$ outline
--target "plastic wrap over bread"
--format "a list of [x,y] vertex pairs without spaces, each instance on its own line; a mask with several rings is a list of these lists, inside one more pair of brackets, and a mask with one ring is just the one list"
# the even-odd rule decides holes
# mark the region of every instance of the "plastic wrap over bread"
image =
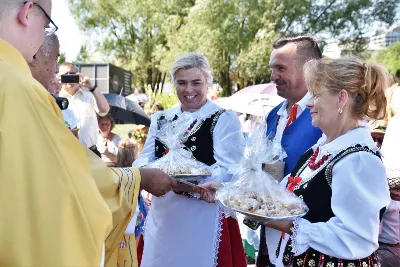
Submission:
[[184,144],[195,129],[201,125],[202,121],[198,120],[187,113],[183,113],[172,120],[166,120],[159,125],[159,129],[157,131],[157,138],[165,147],[165,152],[163,156],[157,160],[149,164],[147,167],[161,169],[169,175],[178,179],[185,179],[194,180],[206,177],[211,175],[211,171],[209,166],[197,160],[193,155],[192,151],[185,146]]
[[217,198],[219,202],[228,209],[243,214],[249,219],[257,221],[286,220],[294,219],[305,214],[308,209],[304,202],[294,194],[279,184],[277,180],[268,173],[264,171],[262,167],[265,162],[271,164],[282,161],[286,154],[279,143],[274,140],[269,140],[266,135],[266,125],[262,124],[252,130],[247,141],[245,152],[242,159],[236,169],[231,183],[226,183],[221,189],[217,191]]

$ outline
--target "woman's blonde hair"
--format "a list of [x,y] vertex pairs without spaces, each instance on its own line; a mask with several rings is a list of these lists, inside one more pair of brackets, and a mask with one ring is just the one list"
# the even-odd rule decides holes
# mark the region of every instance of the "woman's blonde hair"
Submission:
[[304,67],[304,72],[305,80],[310,91],[315,94],[319,94],[321,90],[326,89],[333,94],[337,94],[342,90],[346,90],[353,101],[351,109],[353,116],[357,119],[381,119],[385,118],[387,102],[385,92],[389,81],[388,74],[384,68],[380,65],[375,63],[366,62],[354,56],[347,56],[337,59],[322,59],[309,61]]
[[397,114],[400,109],[400,99],[400,87],[398,84],[394,84],[388,89],[387,94],[387,100],[388,104],[387,111],[387,120],[390,120],[393,116]]
[[138,155],[138,147],[136,143],[132,140],[128,138],[123,140],[119,143],[117,157],[117,167],[131,167],[133,162],[137,159]]

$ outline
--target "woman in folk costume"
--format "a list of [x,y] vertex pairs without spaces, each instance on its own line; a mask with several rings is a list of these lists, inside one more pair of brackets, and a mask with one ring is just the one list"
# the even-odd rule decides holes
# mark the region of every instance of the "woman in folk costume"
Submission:
[[[169,192],[163,197],[153,197],[144,232],[144,246],[141,267],[185,267],[189,266],[198,267],[243,267],[247,266],[239,229],[237,221],[232,218],[226,218],[217,204],[212,204],[201,200],[191,193],[189,188],[182,187],[179,193]],[[162,126],[190,113],[201,124],[190,135],[184,146],[193,152],[194,157],[199,161],[211,166],[213,175],[200,183],[212,180],[221,182],[230,180],[231,176],[227,171],[230,166],[239,162],[244,148],[244,140],[239,122],[235,113],[221,108],[207,99],[207,92],[213,80],[207,59],[203,55],[196,53],[188,53],[176,60],[173,65],[171,72],[171,77],[176,89],[180,104],[173,108],[156,113],[152,116],[152,120],[147,140],[141,155],[134,165],[143,166],[159,158],[169,150],[157,138],[157,131]]]
[[304,217],[292,222],[271,222],[264,225],[284,232],[277,249],[277,266],[289,266],[332,267],[336,266],[351,267],[355,266],[370,267],[380,266],[375,253],[378,247],[378,238],[381,217],[390,200],[388,183],[380,152],[374,143],[367,125],[360,120],[367,119],[380,119],[384,118],[386,105],[385,92],[387,85],[387,75],[381,67],[372,63],[365,63],[356,57],[346,57],[334,60],[321,59],[308,62],[305,67],[305,76],[309,89],[313,96],[307,105],[311,112],[313,125],[321,129],[325,135],[301,157],[288,180],[287,186],[308,205],[309,211]]

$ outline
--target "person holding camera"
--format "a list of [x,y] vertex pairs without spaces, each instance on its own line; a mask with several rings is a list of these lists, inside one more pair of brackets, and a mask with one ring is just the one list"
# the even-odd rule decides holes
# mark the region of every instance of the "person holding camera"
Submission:
[[96,113],[100,116],[105,116],[110,109],[107,101],[103,94],[98,90],[96,85],[93,85],[89,78],[79,73],[77,67],[71,63],[67,62],[60,65],[59,70],[59,76],[61,83],[61,90],[59,95],[68,99],[70,108],[71,108],[78,120],[79,126],[79,139],[83,144],[101,158],[101,155],[97,148],[98,128],[97,116]]

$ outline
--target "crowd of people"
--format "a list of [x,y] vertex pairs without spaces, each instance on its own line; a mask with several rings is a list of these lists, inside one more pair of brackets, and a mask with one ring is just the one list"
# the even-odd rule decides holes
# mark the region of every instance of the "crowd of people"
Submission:
[[[25,1],[4,0],[0,4],[0,145],[1,217],[0,266],[53,266],[232,267],[247,267],[238,221],[216,201],[216,190],[232,180],[231,167],[239,163],[244,152],[246,136],[252,131],[248,124],[244,135],[237,113],[222,108],[206,97],[213,81],[212,70],[205,55],[194,52],[184,54],[173,62],[170,73],[180,103],[171,109],[155,106],[149,128],[137,126],[129,132],[126,138],[113,133],[114,122],[108,102],[98,88],[71,63],[56,64],[61,48],[55,32],[58,28],[51,18],[51,0]],[[397,173],[400,143],[396,140],[400,129],[398,107],[395,101],[388,102],[389,76],[381,65],[352,56],[330,59],[323,58],[315,38],[307,35],[286,35],[274,41],[269,63],[278,94],[285,99],[266,116],[268,137],[280,143],[287,154],[284,163],[281,187],[291,191],[306,203],[309,210],[304,216],[293,221],[277,221],[264,223],[261,227],[259,252],[256,266],[363,267],[400,266],[400,237],[399,214],[400,186],[389,187],[387,170]],[[188,116],[194,121],[184,134],[188,137],[182,145],[196,160],[209,166],[212,175],[199,181],[196,187],[180,183],[162,171],[146,167],[169,153],[170,149],[161,140],[162,128]],[[68,99],[69,107],[61,111],[53,95]],[[80,82],[66,82],[61,80],[62,75],[78,75]],[[389,112],[390,118],[387,129],[374,121],[387,119]],[[243,123],[251,120],[244,115]],[[397,94],[391,90],[390,99]]]

